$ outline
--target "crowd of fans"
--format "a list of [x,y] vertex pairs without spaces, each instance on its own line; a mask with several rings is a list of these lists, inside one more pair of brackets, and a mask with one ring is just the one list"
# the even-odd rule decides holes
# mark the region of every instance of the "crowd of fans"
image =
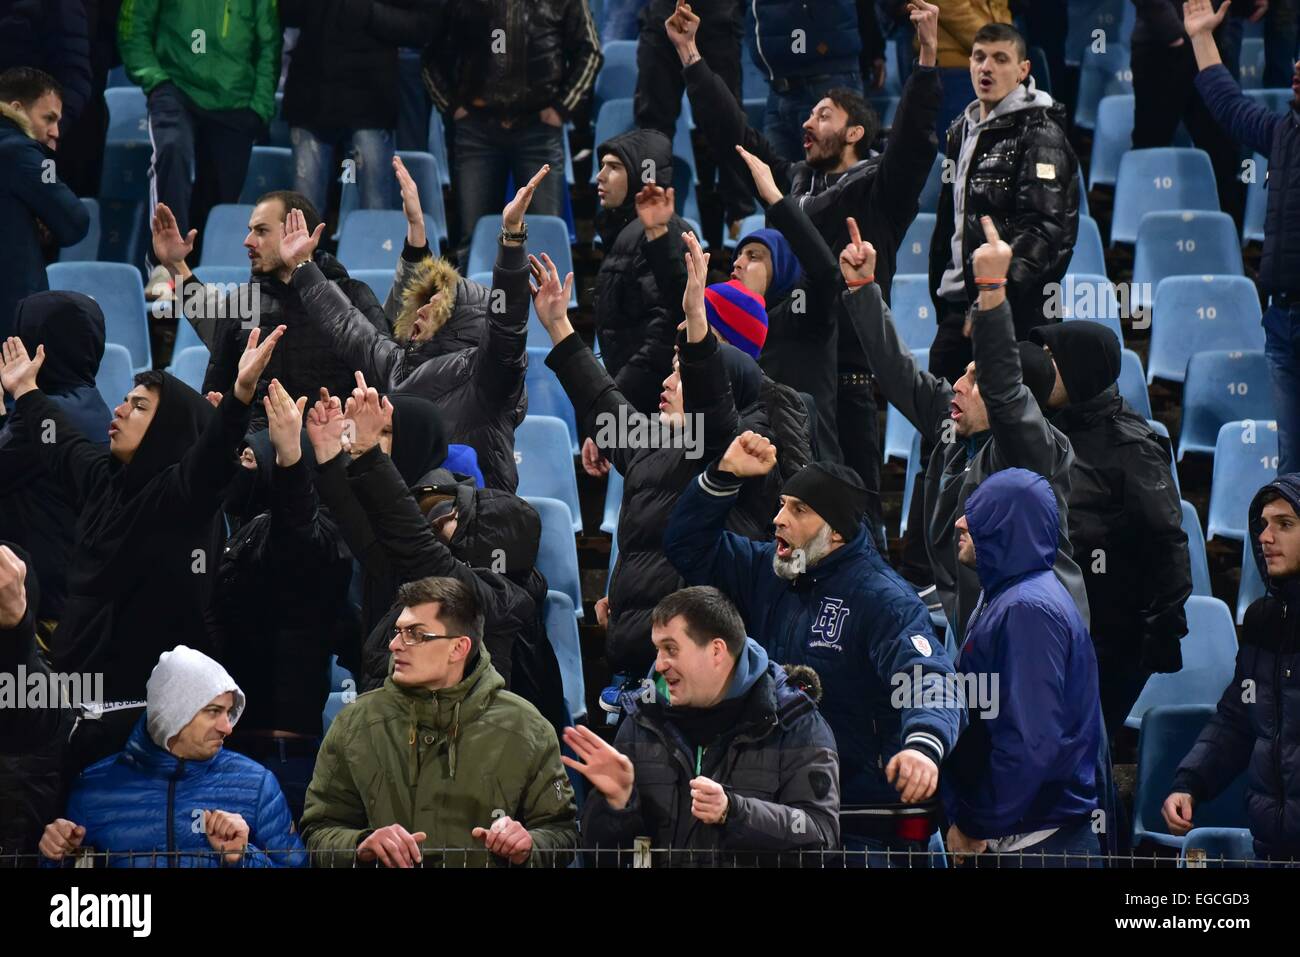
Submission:
[[[630,865],[632,848],[678,852],[674,864],[899,866],[1091,867],[1130,848],[1111,773],[1111,748],[1150,676],[1180,671],[1193,573],[1168,446],[1119,393],[1122,342],[1105,323],[1054,317],[1050,304],[1076,249],[1083,188],[1064,101],[1036,84],[1028,34],[1050,63],[1060,61],[1065,17],[997,1],[754,3],[755,52],[771,86],[760,125],[742,102],[743,5],[731,0],[611,2],[605,23],[638,35],[635,128],[593,145],[599,267],[590,301],[594,343],[570,319],[576,278],[529,244],[529,218],[564,211],[567,127],[584,124],[604,56],[589,0],[232,0],[223,6],[164,1],[0,3],[0,257],[0,861],[59,867],[94,850],[109,866]],[[1251,501],[1247,528],[1266,592],[1246,613],[1235,675],[1165,792],[1164,825],[1176,836],[1243,773],[1255,858],[1285,862],[1300,854],[1300,703],[1291,674],[1300,661],[1288,608],[1300,578],[1298,390],[1300,95],[1293,0],[1135,0],[1133,148],[1169,145],[1180,122],[1213,160],[1222,208],[1242,221],[1238,152],[1246,145],[1271,162],[1260,286],[1280,445],[1278,473]],[[148,98],[150,244],[140,276],[151,297],[174,301],[210,356],[200,388],[147,368],[110,411],[95,385],[108,334],[102,305],[81,292],[48,290],[46,261],[84,236],[103,145],[105,75],[117,59]],[[574,469],[574,460],[519,461],[515,433],[527,416],[528,325],[551,339],[545,360],[576,413],[583,471],[622,477],[616,564],[594,611],[605,637],[600,725],[574,718],[546,623],[539,512],[518,494],[522,469]],[[394,149],[401,48],[418,48],[428,101],[448,122],[456,238],[447,254],[427,231],[420,187]],[[295,175],[251,206],[245,290],[206,285],[193,271],[210,209],[238,199],[255,145],[279,109],[290,129]],[[323,246],[340,162],[363,209],[401,205],[407,226],[384,302]],[[943,170],[927,264],[935,333],[926,364],[906,344],[889,308],[902,247],[937,157]],[[884,531],[879,396],[920,432],[920,464],[903,547],[892,565]],[[1294,61],[1290,109],[1276,114],[1244,97],[1232,76],[1243,20],[1268,16],[1271,64]],[[685,95],[697,124],[698,170],[717,202],[713,247],[678,212],[673,139]],[[498,208],[506,183],[490,283],[462,275],[475,224]],[[321,733],[336,660],[359,692]],[[887,126],[870,99],[900,65],[907,76]],[[608,423],[652,422],[666,438],[649,444]],[[710,271],[734,242],[728,278]]]

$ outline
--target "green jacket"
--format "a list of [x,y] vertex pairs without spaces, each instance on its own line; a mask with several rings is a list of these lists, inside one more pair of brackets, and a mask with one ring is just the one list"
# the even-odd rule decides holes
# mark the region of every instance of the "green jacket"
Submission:
[[123,0],[118,25],[119,49],[129,77],[147,93],[160,84],[171,81],[202,110],[252,109],[267,123],[275,111],[275,94],[281,67],[282,32],[276,0]]
[[[474,827],[488,827],[504,813],[523,824],[531,833],[535,851],[565,851],[577,847],[576,806],[554,730],[530,703],[508,691],[481,644],[477,663],[461,683],[437,692],[403,689],[388,677],[382,687],[361,695],[335,718],[320,748],[301,821],[303,838],[317,866],[353,866],[354,848],[374,830],[397,822],[411,833],[426,832],[424,865],[479,866],[504,863],[486,852],[471,832]],[[565,866],[569,854],[533,853],[528,862],[535,866]],[[443,848],[470,849],[446,854]]]

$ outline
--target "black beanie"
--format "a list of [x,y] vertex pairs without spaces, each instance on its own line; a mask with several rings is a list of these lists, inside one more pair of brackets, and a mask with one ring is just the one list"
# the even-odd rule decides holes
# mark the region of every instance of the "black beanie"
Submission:
[[850,468],[834,462],[814,462],[804,467],[787,479],[781,491],[781,495],[789,495],[800,499],[815,511],[848,542],[856,536],[863,520],[870,492],[865,488],[857,472]]
[[1041,345],[1021,340],[1018,344],[1023,383],[1030,391],[1042,411],[1047,412],[1048,401],[1055,385],[1056,372],[1051,358]]
[[1071,404],[1085,402],[1100,394],[1118,379],[1121,367],[1122,347],[1112,329],[1100,323],[1083,320],[1075,320],[1036,327],[1029,332],[1031,340],[1049,348],[1059,370]]

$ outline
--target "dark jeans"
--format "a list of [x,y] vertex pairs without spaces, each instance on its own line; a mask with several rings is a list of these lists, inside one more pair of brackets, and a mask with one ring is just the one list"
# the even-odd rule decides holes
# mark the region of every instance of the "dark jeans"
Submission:
[[1300,302],[1286,306],[1274,303],[1263,315],[1263,325],[1266,337],[1265,354],[1269,366],[1278,428],[1278,474],[1286,474],[1300,470]]
[[1091,818],[1084,818],[1080,824],[1060,827],[1057,832],[1046,839],[1022,850],[1003,853],[985,853],[975,856],[971,865],[968,857],[968,866],[979,868],[1035,869],[1060,868],[1097,868],[1103,865],[1097,856],[1101,854],[1101,845],[1097,834],[1093,832]]
[[517,187],[526,184],[543,164],[551,164],[552,172],[545,177],[535,192],[528,211],[534,215],[562,215],[562,192],[566,185],[563,170],[563,129],[546,124],[539,118],[519,121],[518,125],[507,128],[483,113],[471,113],[454,124],[453,188],[460,219],[462,265],[476,223],[481,216],[501,211],[504,205],[507,180],[512,175]]
[[[1231,215],[1240,231],[1244,211],[1245,191],[1240,179],[1239,147],[1220,127],[1197,92],[1193,81],[1198,71],[1190,43],[1181,47],[1167,48],[1136,45],[1131,52],[1135,108],[1132,144],[1134,149],[1166,147],[1172,145],[1179,122],[1184,124],[1195,146],[1208,154],[1214,170],[1221,209]],[[1237,56],[1230,57],[1230,49],[1223,49],[1223,60],[1235,73]]]
[[[204,223],[211,208],[217,204],[237,202],[246,176],[252,147],[264,127],[260,116],[251,110],[209,111],[198,108],[174,84],[167,82],[155,88],[148,97],[148,123],[153,152],[150,174],[150,210],[158,201],[167,204],[175,216],[182,236],[192,227],[200,230],[198,242],[202,243]],[[197,263],[197,247],[193,258]]]
[[[634,99],[635,122],[638,128],[656,129],[673,139],[685,88],[680,60],[665,34],[663,23],[643,23],[637,50],[638,76]],[[748,176],[741,178],[731,157],[721,158],[696,153],[701,184],[713,182],[715,169],[726,222],[733,221],[753,213],[752,185]],[[722,79],[740,104],[742,70],[740,58],[742,51],[739,23],[733,29],[727,28],[698,33],[697,45],[707,66]],[[707,117],[696,117],[697,124],[707,122]]]
[[867,489],[872,493],[868,498],[866,519],[876,540],[877,547],[884,553],[887,544],[882,540],[883,515],[879,492],[881,483],[881,452],[879,430],[879,412],[874,393],[874,385],[866,373],[841,373],[837,394],[836,422],[844,463],[856,471]]
[[260,735],[245,735],[237,739],[233,738],[226,744],[232,749],[254,760],[269,770],[276,778],[289,806],[295,825],[302,818],[306,790],[312,778],[317,754],[321,743],[321,738],[278,738]]
[[814,106],[823,98],[830,89],[843,87],[855,90],[860,96],[863,92],[863,82],[860,73],[855,72],[794,79],[798,86],[785,92],[769,91],[766,104],[763,134],[777,154],[792,162],[802,161],[806,155],[802,144],[803,125],[808,119]]

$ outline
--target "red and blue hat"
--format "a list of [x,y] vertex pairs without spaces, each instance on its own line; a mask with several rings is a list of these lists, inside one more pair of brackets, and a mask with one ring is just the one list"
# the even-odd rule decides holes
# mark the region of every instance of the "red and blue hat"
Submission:
[[714,284],[707,287],[704,294],[707,322],[725,340],[757,360],[768,333],[768,320],[763,297],[748,289],[738,279]]

